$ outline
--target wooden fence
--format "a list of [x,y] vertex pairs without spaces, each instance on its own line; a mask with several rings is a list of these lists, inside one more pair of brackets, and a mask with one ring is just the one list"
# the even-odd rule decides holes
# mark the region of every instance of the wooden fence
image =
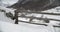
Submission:
[[[58,13],[49,13],[37,12],[33,12],[21,11],[17,11],[19,12],[15,11],[15,20],[16,18],[15,24],[18,24],[18,22],[23,22],[26,23],[39,25],[43,25],[47,26],[47,24],[43,24],[37,23],[32,23],[30,22],[34,19],[43,20],[47,19],[49,22],[49,20],[60,21],[60,20],[56,19],[45,18],[41,18],[33,17],[22,16],[18,16],[18,13],[33,13],[44,14],[52,15],[56,15],[60,16],[60,14]],[[30,21],[29,22],[23,21],[19,20],[21,21],[18,20],[18,17],[29,18],[30,18]],[[60,27],[60,26],[53,26],[56,27]]]

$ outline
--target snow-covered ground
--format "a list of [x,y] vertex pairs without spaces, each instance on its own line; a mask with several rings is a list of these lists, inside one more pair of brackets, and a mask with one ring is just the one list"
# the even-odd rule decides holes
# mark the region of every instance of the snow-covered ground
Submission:
[[13,4],[17,2],[19,0],[0,0],[4,3],[9,4]]
[[[58,28],[54,28],[53,25],[58,25],[60,23],[57,21],[53,21],[51,20],[48,26],[38,25],[36,25],[24,23],[19,22],[19,24],[17,25],[12,23],[14,23],[14,20],[9,19],[11,18],[5,17],[7,16],[3,13],[5,12],[0,12],[0,31],[3,32],[60,32],[60,28],[56,27]],[[60,16],[49,15],[45,15],[43,14],[44,15],[43,18],[48,17],[46,18],[58,19],[60,20]],[[0,9],[2,9],[6,11],[6,12],[10,12],[14,13],[14,9],[4,8],[6,7],[0,7]],[[41,14],[28,14],[31,16],[32,15],[36,17],[40,17],[43,15]],[[50,10],[48,10],[53,12],[57,10]],[[19,18],[22,20],[24,19]],[[60,12],[59,11],[59,13],[60,13]],[[36,15],[37,15],[38,16],[36,16]]]
[[0,0],[0,6],[4,6],[5,7],[10,6],[16,3],[18,0]]
[[6,22],[0,21],[0,32],[55,32],[54,28],[52,26],[48,26],[38,25],[29,24],[23,23],[18,24],[18,25]]
[[14,21],[7,17],[6,16],[4,13],[5,12],[0,12],[0,21],[4,21],[14,23]]
[[43,26],[39,25],[35,25],[23,23],[17,24],[19,25],[13,24],[11,24],[15,22],[9,18],[7,18],[3,12],[0,12],[0,32],[41,32],[39,31],[44,32],[54,32],[54,28],[47,26],[48,27],[41,25]]

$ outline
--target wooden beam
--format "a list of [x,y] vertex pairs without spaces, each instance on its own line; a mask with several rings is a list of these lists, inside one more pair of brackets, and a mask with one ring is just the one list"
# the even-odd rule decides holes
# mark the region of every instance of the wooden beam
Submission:
[[17,12],[20,13],[33,13],[42,14],[53,15],[60,15],[60,13],[52,13],[40,12],[34,12],[22,11],[23,12],[19,11]]
[[[44,20],[45,18],[42,18],[32,17],[33,19]],[[53,19],[47,18],[49,20],[60,21],[60,20],[56,19]],[[24,16],[20,16],[18,17],[27,18],[32,18],[30,17]]]
[[[19,23],[20,22],[31,24],[40,25],[49,26],[47,24],[43,24],[37,23],[32,23],[24,21],[20,21],[19,19]],[[60,29],[60,26],[54,25],[52,26],[55,27],[59,27]]]
[[29,22],[25,21],[21,21],[21,19],[19,22],[27,23],[32,24],[39,25],[43,25],[48,26],[46,24],[34,23]]
[[60,26],[53,25],[53,27],[59,27],[60,29]]

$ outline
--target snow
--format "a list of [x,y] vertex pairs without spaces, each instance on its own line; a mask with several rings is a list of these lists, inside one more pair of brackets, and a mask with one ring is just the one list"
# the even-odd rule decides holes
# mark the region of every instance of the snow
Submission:
[[8,8],[1,6],[0,5],[0,9],[6,11],[6,13],[7,13],[11,12],[14,16],[14,11],[17,10],[12,8]]
[[[11,19],[7,17],[6,16],[4,13],[5,12],[0,12],[0,21],[6,21],[7,22],[14,23],[14,20]],[[7,21],[7,19],[8,19],[8,20]]]
[[46,17],[52,19],[56,19],[60,20],[60,16],[56,15],[44,15],[44,19]]
[[10,6],[16,3],[18,0],[0,0],[0,6],[4,6],[5,7]]
[[44,12],[47,13],[45,12],[50,13],[60,13],[60,6],[47,10],[41,12]]
[[60,32],[60,28],[55,27],[55,31],[58,32]]
[[0,21],[0,31],[5,32],[54,32],[54,31],[53,27],[47,26],[35,25],[31,24],[21,23],[19,25],[6,22]]

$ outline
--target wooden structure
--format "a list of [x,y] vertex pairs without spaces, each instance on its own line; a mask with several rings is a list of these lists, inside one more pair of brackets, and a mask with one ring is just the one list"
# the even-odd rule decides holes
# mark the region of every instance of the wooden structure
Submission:
[[[28,14],[29,13],[34,13],[43,14],[54,15],[59,15],[60,17],[60,14],[58,13],[47,13],[39,12],[35,12],[23,11],[15,11],[15,17],[13,17],[17,20],[15,20],[15,24],[18,24],[18,22],[22,22],[27,23],[39,25],[43,25],[48,26],[46,24],[34,23],[32,23],[33,18],[34,19],[43,20],[47,23],[51,22],[49,21],[51,20],[56,21],[60,21],[60,20],[56,19],[44,18],[40,17],[42,18],[32,17],[34,16],[30,17],[28,15],[28,17],[24,15],[26,14],[23,14],[20,16],[17,15],[20,13],[24,13]],[[18,17],[29,18],[30,18],[29,22],[18,20]],[[53,26],[56,27],[60,27],[60,26]]]

